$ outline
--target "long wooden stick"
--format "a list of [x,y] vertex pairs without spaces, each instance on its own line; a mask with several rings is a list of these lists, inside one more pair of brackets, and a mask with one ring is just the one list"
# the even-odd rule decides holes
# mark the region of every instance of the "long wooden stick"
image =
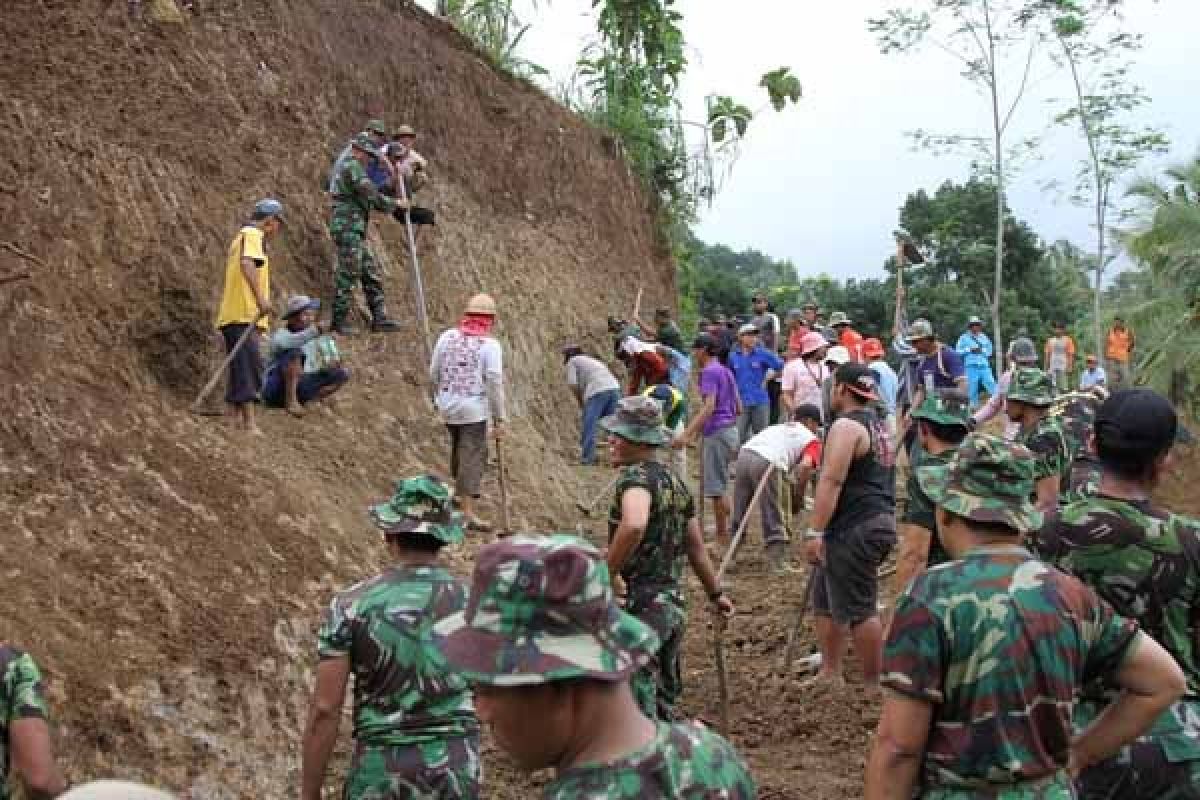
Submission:
[[44,269],[49,270],[48,264],[37,256],[30,253],[14,243],[7,241],[0,241],[1,246],[18,256],[31,262]]
[[794,649],[808,609],[812,592],[815,570],[812,565],[809,565],[807,578],[803,594],[796,613],[789,626],[781,671],[785,673],[790,669],[794,659]]
[[258,321],[264,317],[266,313],[260,313],[241,335],[228,354],[197,396],[190,407],[192,412],[197,412],[203,402],[217,385],[225,372],[252,334],[256,332]]
[[730,699],[727,672],[724,655],[723,638],[726,625],[726,621],[723,615],[718,614],[714,621],[714,638],[713,642],[714,658],[717,672],[719,707],[721,732],[727,735],[729,731],[729,711]]
[[411,217],[413,205],[402,175],[397,175],[397,183],[402,197],[408,204],[408,208],[404,218],[410,255],[414,292],[416,300],[418,320],[421,325],[423,348],[427,364],[430,359],[430,333],[426,301]]
[[27,279],[32,277],[32,274],[28,272],[20,272],[0,277],[0,285]]
[[576,505],[577,509],[589,516],[593,513],[597,504],[614,488],[622,473],[619,469],[616,475],[607,483],[601,491],[596,494],[588,504],[577,502]]
[[643,288],[639,287],[636,297],[633,313],[633,319],[630,321],[636,324],[639,319],[643,294]]
[[509,500],[507,482],[507,474],[501,441],[497,439],[495,444],[498,464],[498,474],[502,507],[502,536],[510,535],[513,531],[511,526]]
[[775,465],[771,464],[767,468],[756,487],[739,526],[723,558],[716,575],[716,580],[719,585],[726,571],[734,559],[737,550],[762,493],[775,470]]

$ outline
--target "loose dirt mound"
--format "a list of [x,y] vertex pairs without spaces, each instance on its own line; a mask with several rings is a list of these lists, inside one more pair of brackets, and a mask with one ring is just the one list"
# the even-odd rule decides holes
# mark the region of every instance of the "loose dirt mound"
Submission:
[[[445,469],[443,437],[424,390],[421,349],[412,334],[358,339],[346,345],[354,383],[332,406],[301,421],[263,414],[264,439],[245,442],[222,421],[182,412],[218,356],[211,328],[228,242],[253,200],[270,193],[287,204],[288,226],[272,252],[276,287],[330,297],[332,281],[322,185],[333,151],[371,115],[417,125],[435,178],[427,199],[443,223],[423,241],[430,314],[438,328],[451,323],[469,294],[484,288],[498,296],[514,416],[510,461],[516,521],[533,529],[570,526],[578,485],[566,463],[575,457],[576,413],[564,391],[558,349],[568,338],[600,342],[605,314],[626,311],[638,285],[646,287],[646,306],[673,298],[672,272],[653,242],[651,216],[627,170],[600,136],[534,89],[493,72],[459,36],[405,3],[358,0],[208,0],[180,27],[133,22],[117,0],[10,0],[0,16],[0,239],[39,258],[34,263],[0,246],[0,276],[29,268],[32,280],[0,285],[0,405],[0,539],[5,549],[0,636],[34,652],[48,674],[60,749],[71,777],[122,776],[152,779],[197,797],[284,796],[298,786],[298,743],[313,665],[313,627],[331,591],[376,569],[380,550],[364,524],[363,508],[407,472]],[[397,224],[378,223],[392,314],[413,319],[407,267]]]

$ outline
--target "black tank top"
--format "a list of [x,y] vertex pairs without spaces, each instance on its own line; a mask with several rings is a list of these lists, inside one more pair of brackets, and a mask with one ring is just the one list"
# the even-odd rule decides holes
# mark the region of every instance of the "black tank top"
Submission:
[[873,409],[865,408],[843,414],[838,417],[854,420],[868,430],[871,442],[870,452],[851,461],[829,529],[846,530],[861,521],[884,513],[895,514],[895,499],[894,455],[886,426]]

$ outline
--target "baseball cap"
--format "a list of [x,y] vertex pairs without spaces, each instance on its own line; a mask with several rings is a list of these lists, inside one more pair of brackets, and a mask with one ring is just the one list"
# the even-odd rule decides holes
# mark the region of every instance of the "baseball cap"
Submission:
[[284,208],[281,202],[273,198],[264,198],[255,203],[254,210],[254,215],[260,217],[273,217],[282,220],[284,212]]
[[302,311],[309,310],[318,310],[320,307],[320,301],[303,294],[289,296],[283,318],[287,319],[296,314]]
[[718,345],[715,338],[710,333],[700,333],[694,339],[691,346],[691,350],[705,350],[711,353],[714,352]]
[[882,358],[885,353],[882,343],[878,338],[868,338],[863,343],[862,350],[864,357],[871,358]]
[[1130,388],[1116,391],[1102,404],[1097,412],[1093,428],[1098,449],[1123,453],[1153,452],[1160,453],[1170,448],[1176,441],[1178,433],[1178,417],[1170,402],[1163,396],[1148,388]]
[[755,334],[755,335],[759,333],[759,329],[753,324],[748,323],[741,326],[738,331],[738,336],[744,335]]
[[607,565],[596,548],[577,536],[566,534],[537,535],[518,534],[479,550],[465,609],[440,621],[434,629],[448,663],[471,683],[511,687],[536,685],[579,678],[613,681],[622,680],[650,661],[661,642],[651,628],[619,608],[615,601]]
[[828,347],[828,342],[824,336],[816,332],[810,331],[801,338],[800,347],[800,351],[801,355],[808,355],[822,348]]
[[834,377],[835,383],[843,385],[860,397],[867,400],[878,400],[877,389],[877,380],[873,371],[865,365],[854,363],[843,363],[836,371]]

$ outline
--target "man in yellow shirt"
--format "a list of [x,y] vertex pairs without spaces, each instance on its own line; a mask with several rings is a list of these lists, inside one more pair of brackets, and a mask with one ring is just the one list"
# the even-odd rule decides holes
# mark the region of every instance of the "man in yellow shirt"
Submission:
[[229,247],[226,264],[223,293],[216,324],[223,337],[227,353],[232,352],[248,329],[253,326],[259,330],[251,332],[230,363],[226,402],[231,405],[242,428],[250,433],[260,434],[254,419],[253,406],[258,402],[262,381],[262,364],[259,349],[259,335],[268,330],[271,312],[269,260],[265,250],[265,240],[274,236],[282,228],[283,206],[278,200],[268,198],[257,202],[250,222],[241,228]]

